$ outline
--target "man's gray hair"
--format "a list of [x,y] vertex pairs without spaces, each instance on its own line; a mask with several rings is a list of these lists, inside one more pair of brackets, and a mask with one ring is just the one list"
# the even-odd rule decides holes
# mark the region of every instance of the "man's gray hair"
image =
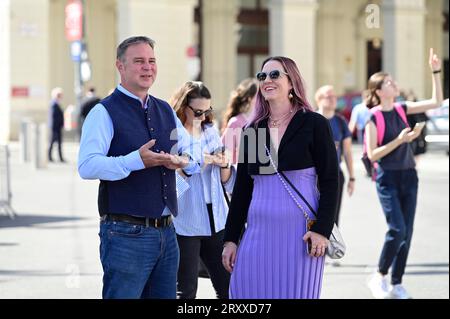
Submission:
[[145,36],[135,36],[126,39],[122,42],[121,42],[117,48],[117,54],[116,58],[122,61],[124,57],[126,51],[129,46],[141,43],[145,43],[149,45],[153,50],[154,48],[155,41]]

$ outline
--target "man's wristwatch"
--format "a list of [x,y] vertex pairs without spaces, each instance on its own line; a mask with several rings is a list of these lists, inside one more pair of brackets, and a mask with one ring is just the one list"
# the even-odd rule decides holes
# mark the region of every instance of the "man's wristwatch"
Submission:
[[192,176],[192,174],[190,174],[186,173],[184,169],[181,169],[182,173],[188,178]]

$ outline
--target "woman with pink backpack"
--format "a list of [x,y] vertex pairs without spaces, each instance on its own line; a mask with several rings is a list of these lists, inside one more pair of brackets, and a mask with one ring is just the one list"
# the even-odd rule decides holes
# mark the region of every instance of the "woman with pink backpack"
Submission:
[[[367,156],[374,165],[376,173],[375,177],[377,192],[388,226],[384,244],[378,264],[378,270],[369,278],[368,285],[375,298],[407,299],[411,297],[402,285],[402,279],[405,269],[412,236],[414,219],[417,199],[418,180],[412,148],[408,144],[419,136],[423,126],[423,122],[410,129],[405,115],[421,113],[439,106],[442,102],[443,98],[440,74],[441,70],[441,62],[435,53],[430,49],[429,63],[432,73],[433,87],[431,99],[414,102],[407,101],[402,104],[395,103],[395,98],[400,94],[396,83],[388,73],[380,72],[372,75],[368,81],[369,96],[366,102],[372,113],[370,118],[365,127]],[[387,275],[392,266],[391,282],[389,286]]]

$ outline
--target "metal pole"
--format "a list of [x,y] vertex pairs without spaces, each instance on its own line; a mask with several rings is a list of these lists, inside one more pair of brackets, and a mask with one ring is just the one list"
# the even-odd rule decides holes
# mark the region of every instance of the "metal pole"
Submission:
[[[81,104],[83,96],[84,86],[81,75],[81,59],[77,59],[79,60],[74,62],[74,66],[75,70],[74,75],[74,91],[76,99],[76,103],[75,114],[78,119],[78,115],[81,111]],[[83,52],[85,45],[85,0],[81,0],[82,23],[81,38],[80,43],[81,41],[81,52]],[[77,139],[77,133],[75,133],[75,139]],[[77,122],[77,126],[81,124]],[[78,133],[78,127],[77,130]]]
[[6,158],[6,183],[8,195],[7,207],[6,205],[5,209],[7,213],[10,217],[12,219],[14,219],[17,214],[16,213],[12,207],[11,204],[12,195],[10,179],[10,171],[9,160],[10,154],[9,150],[8,145],[5,146]]

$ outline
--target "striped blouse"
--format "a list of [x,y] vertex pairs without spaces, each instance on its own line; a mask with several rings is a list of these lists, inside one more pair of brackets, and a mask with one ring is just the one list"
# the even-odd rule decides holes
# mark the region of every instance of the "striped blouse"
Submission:
[[[184,185],[183,181],[177,178],[177,190],[179,195],[178,202],[178,215],[174,220],[175,229],[177,234],[184,236],[211,236],[211,230],[207,208],[206,204],[212,204],[215,231],[218,232],[224,229],[228,212],[228,207],[224,196],[220,174],[220,166],[212,165],[203,166],[203,157],[201,163],[202,169],[200,173],[194,174],[184,181],[189,185]],[[223,146],[217,130],[212,126],[206,126],[201,135],[200,141],[202,149],[202,154],[213,152]],[[236,172],[232,165],[232,174],[228,181],[224,184],[226,191],[231,193],[234,183]]]

